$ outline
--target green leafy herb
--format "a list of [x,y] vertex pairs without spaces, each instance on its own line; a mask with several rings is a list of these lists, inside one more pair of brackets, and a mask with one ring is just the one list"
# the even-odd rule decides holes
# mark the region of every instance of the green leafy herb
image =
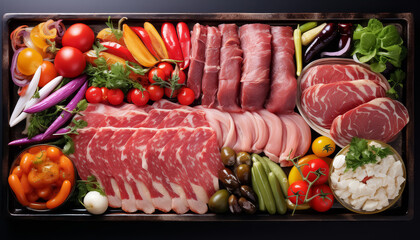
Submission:
[[353,33],[354,47],[353,55],[354,53],[356,55],[360,62],[369,63],[373,72],[383,72],[386,68],[387,61],[396,67],[401,67],[401,62],[406,58],[407,50],[403,45],[403,41],[395,25],[388,25],[384,27],[380,21],[376,19],[370,19],[367,26],[365,27],[358,25]]
[[398,93],[396,89],[397,87],[402,88],[403,86],[403,81],[405,80],[406,76],[405,72],[400,69],[397,69],[395,72],[391,73],[390,78],[388,81],[390,83],[391,87],[387,92],[387,96],[394,99],[398,99],[399,97]]
[[[118,40],[123,36],[123,32],[120,29],[120,27],[118,28],[116,30],[113,26],[113,24],[111,20],[111,16],[109,16],[108,19],[109,20],[105,23]],[[120,26],[120,23],[119,25]]]
[[96,43],[92,45],[92,47],[95,52],[97,57],[99,57],[100,52],[105,51],[108,49],[102,45],[98,40]]
[[28,128],[28,137],[29,139],[43,132],[52,124],[54,120],[58,117],[61,110],[60,105],[56,105],[45,110],[37,113],[32,114],[31,118],[30,119],[30,124]]
[[388,148],[382,148],[374,146],[369,146],[368,141],[364,139],[353,137],[350,144],[349,150],[346,155],[346,171],[350,169],[354,171],[358,168],[366,164],[372,163],[376,163],[377,161],[376,157],[378,156],[381,158],[383,158],[391,154],[392,154],[392,150]]
[[77,182],[77,186],[78,192],[77,199],[81,205],[82,204],[84,206],[82,199],[85,197],[88,192],[92,191],[96,191],[100,193],[101,195],[106,196],[105,192],[97,181],[95,176],[91,175],[87,177],[87,180],[78,180]]

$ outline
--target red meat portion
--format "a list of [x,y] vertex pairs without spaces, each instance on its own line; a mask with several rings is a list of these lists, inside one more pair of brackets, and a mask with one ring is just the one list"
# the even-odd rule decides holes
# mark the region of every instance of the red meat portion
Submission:
[[195,99],[198,99],[201,93],[201,85],[204,67],[205,59],[205,53],[207,37],[207,27],[197,23],[194,25],[193,30],[191,37],[191,62],[189,67],[187,85],[191,89],[192,89],[195,95]]

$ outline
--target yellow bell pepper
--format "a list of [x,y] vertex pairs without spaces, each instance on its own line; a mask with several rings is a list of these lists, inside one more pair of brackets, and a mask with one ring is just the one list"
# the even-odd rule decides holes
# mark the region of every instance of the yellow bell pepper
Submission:
[[150,37],[152,44],[153,47],[159,58],[164,59],[168,59],[169,57],[165,44],[163,41],[163,40],[156,29],[151,23],[147,22],[145,22],[144,25],[144,29],[146,30]]
[[129,26],[125,23],[123,26],[123,36],[124,42],[130,52],[136,60],[140,64],[145,67],[152,67],[158,63],[158,62],[154,57],[148,50],[141,40],[140,39],[133,30],[131,30]]

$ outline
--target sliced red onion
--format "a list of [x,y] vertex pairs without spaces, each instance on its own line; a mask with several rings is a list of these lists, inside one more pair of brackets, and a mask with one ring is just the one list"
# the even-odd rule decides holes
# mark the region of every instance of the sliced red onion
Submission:
[[340,57],[345,55],[350,49],[350,45],[351,41],[349,39],[346,44],[343,48],[338,51],[334,52],[322,52],[320,56],[323,57],[329,56],[332,57]]
[[63,111],[59,116],[50,126],[45,132],[43,137],[42,138],[42,139],[47,138],[51,135],[65,123],[74,115],[71,112],[76,108],[78,103],[82,100],[88,87],[88,84],[86,80],[83,86],[82,86],[78,92],[68,104],[65,108],[68,111]]
[[[36,48],[32,41],[30,37],[30,34],[25,34],[24,37],[24,42],[27,47],[34,49],[36,49]],[[26,31],[30,33],[30,31],[34,28],[26,28]]]
[[36,71],[29,85],[25,94],[19,98],[10,118],[9,124],[11,125],[12,123],[22,111],[26,105],[29,100],[31,99],[35,92],[37,88],[40,79],[41,71],[41,65]]
[[74,79],[64,86],[59,89],[40,102],[29,108],[25,110],[23,111],[30,114],[42,111],[51,107],[70,96],[72,94],[78,89],[82,86],[82,84],[86,82],[87,77],[86,75],[82,75],[77,78]]
[[17,68],[17,60],[19,53],[25,48],[21,48],[16,51],[15,52],[12,59],[11,66],[11,74],[12,80],[17,86],[22,87],[28,84],[29,80],[28,79],[22,80],[18,79],[17,74],[17,73],[20,74],[19,70]]
[[42,141],[50,140],[58,138],[60,138],[62,134],[64,134],[70,131],[68,128],[60,128],[56,133],[51,135],[47,138],[43,138],[44,134],[39,134],[31,138],[32,139],[26,138],[18,139],[11,142],[7,145],[19,145],[35,143]]

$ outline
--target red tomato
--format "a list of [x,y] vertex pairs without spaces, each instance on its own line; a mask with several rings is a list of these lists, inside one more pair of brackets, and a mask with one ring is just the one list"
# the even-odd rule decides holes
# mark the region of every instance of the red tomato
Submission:
[[308,162],[308,165],[304,166],[303,165],[302,172],[303,176],[307,177],[308,180],[312,182],[316,179],[317,175],[315,172],[323,173],[325,175],[320,175],[319,179],[313,184],[316,185],[326,183],[328,179],[329,171],[329,167],[327,163],[324,160],[320,159],[313,159]]
[[138,106],[142,106],[146,105],[149,100],[149,93],[146,91],[142,91],[138,89],[134,89],[134,90],[131,94],[131,100],[134,104]]
[[151,83],[155,83],[156,81],[152,79],[155,77],[155,76],[159,78],[160,78],[165,81],[166,80],[167,80],[165,73],[162,69],[157,68],[153,68],[153,69],[149,71],[148,76],[150,84]]
[[131,99],[132,93],[136,90],[134,88],[132,89],[130,89],[127,94],[126,97],[127,97],[127,101],[128,103],[132,103],[132,97]]
[[165,74],[167,80],[170,77],[172,72],[173,72],[173,68],[172,64],[171,64],[167,62],[162,62],[158,64],[157,67],[158,68],[163,70]]
[[169,98],[176,98],[180,90],[179,89],[177,90],[173,90],[169,88],[165,88],[164,91],[165,95]]
[[180,91],[177,96],[178,102],[183,105],[189,105],[193,103],[194,99],[194,92],[190,88],[184,87],[185,88],[181,88]]
[[41,65],[41,74],[40,79],[38,85],[39,87],[43,87],[44,86],[49,82],[56,77],[57,77],[57,72],[54,66],[54,64],[48,61],[43,61],[43,62]]
[[[179,70],[178,75],[179,77],[178,84],[184,84],[186,79],[186,77],[185,73],[181,70]],[[174,76],[176,73],[174,70],[171,75],[171,78],[174,78]]]
[[322,185],[317,185],[312,187],[311,192],[311,197],[316,195],[319,194],[319,196],[314,197],[309,203],[312,209],[313,209],[319,212],[324,212],[329,210],[332,206],[334,202],[334,197],[331,190],[329,186],[325,184],[320,184]]
[[107,95],[107,99],[110,104],[115,105],[119,105],[123,102],[124,98],[124,94],[122,90],[120,89],[109,89]]
[[94,87],[92,86],[88,88],[85,94],[86,98],[86,100],[90,103],[100,103],[102,100],[102,93],[101,88],[97,87]]
[[[288,193],[288,197],[291,202],[295,204],[303,204],[304,202],[306,193],[308,192],[309,185],[306,181],[300,180],[293,183],[293,184],[289,186]],[[310,196],[310,192],[308,194],[308,199]],[[310,191],[311,191],[310,189],[309,190]],[[297,196],[298,194],[298,198]]]
[[88,26],[86,24],[80,23],[76,23],[71,26],[66,30],[64,35],[62,39],[62,45],[65,46],[69,46],[74,47],[78,49],[83,52],[85,52],[91,49],[94,41],[95,37],[93,30]]
[[84,56],[82,52],[76,48],[67,46],[60,49],[57,54],[54,63],[56,69],[59,75],[63,76],[64,77],[73,78],[81,74],[84,70],[86,66],[86,61]]
[[100,102],[105,103],[109,102],[108,101],[108,95],[109,89],[105,88],[107,87],[103,87],[101,88],[102,96],[102,101]]
[[156,85],[151,85],[147,88],[147,92],[148,90],[150,96],[150,100],[154,101],[158,101],[158,100],[162,99],[162,98],[164,94],[164,90],[163,88]]

